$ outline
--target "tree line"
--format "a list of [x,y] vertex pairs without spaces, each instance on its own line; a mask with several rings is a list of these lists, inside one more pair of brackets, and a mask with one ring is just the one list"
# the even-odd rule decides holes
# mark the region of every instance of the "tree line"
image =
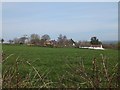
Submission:
[[[34,45],[39,46],[54,47],[74,47],[85,46],[96,45],[100,45],[103,43],[96,37],[91,37],[91,40],[89,41],[74,41],[72,38],[68,39],[66,35],[64,35],[60,34],[57,39],[58,40],[51,40],[51,37],[47,34],[45,34],[40,37],[40,35],[36,34],[31,34],[30,36],[26,35],[24,35],[19,38],[14,38],[13,40],[9,40],[9,44],[14,44],[12,43],[16,44],[20,44],[23,45],[21,44]],[[103,47],[108,48],[116,48],[120,46],[119,43],[116,45],[109,45],[103,44]],[[1,39],[1,43],[5,42],[4,41],[4,39]]]
[[[72,39],[68,39],[66,35],[64,35],[60,34],[57,39],[58,40],[51,40],[51,37],[47,34],[42,35],[41,37],[37,34],[31,34],[30,36],[26,35],[24,35],[19,38],[14,38],[13,40],[9,40],[10,45],[11,44],[15,43],[13,44],[19,44],[23,45],[21,44],[34,45],[43,46],[47,46],[54,47],[52,46],[57,47],[71,47],[76,46],[77,42],[76,42]],[[4,41],[4,39],[1,39],[2,44]]]

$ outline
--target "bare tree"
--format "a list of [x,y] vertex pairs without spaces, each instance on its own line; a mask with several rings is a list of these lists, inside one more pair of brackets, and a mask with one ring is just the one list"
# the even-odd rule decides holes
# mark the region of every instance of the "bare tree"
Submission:
[[40,36],[37,34],[31,34],[30,38],[30,42],[33,44],[38,44],[40,40]]
[[13,40],[15,44],[18,44],[19,42],[19,38],[14,38],[14,40]]
[[45,42],[50,40],[50,36],[47,34],[46,34],[42,36],[40,41],[40,45],[43,46],[44,46]]
[[57,41],[59,46],[63,46],[63,38],[62,34],[60,34]]
[[9,40],[9,43],[12,44],[13,44],[14,41],[13,40]]
[[58,45],[61,46],[67,46],[68,42],[68,40],[66,36],[64,34],[64,36],[61,34],[60,34],[57,41],[58,41]]
[[46,34],[42,36],[41,39],[45,41],[50,40],[50,36]]

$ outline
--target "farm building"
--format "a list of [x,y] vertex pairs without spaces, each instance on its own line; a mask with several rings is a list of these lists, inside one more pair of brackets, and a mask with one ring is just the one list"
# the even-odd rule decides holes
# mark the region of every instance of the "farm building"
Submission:
[[104,50],[104,49],[102,45],[92,45],[90,46],[83,46],[78,48],[80,48],[93,49],[100,50]]
[[103,46],[101,45],[92,45],[87,49],[95,49],[104,50]]

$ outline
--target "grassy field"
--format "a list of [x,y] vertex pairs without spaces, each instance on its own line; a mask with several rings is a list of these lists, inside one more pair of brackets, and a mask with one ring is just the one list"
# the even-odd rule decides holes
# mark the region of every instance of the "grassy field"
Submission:
[[[101,55],[104,55],[107,59],[107,61],[109,65],[109,69],[110,69],[114,68],[112,66],[116,64],[118,61],[118,51],[116,50],[90,50],[86,49],[70,48],[53,48],[41,47],[37,47],[14,45],[3,45],[2,47],[5,54],[5,58],[9,56],[10,54],[14,54],[8,58],[10,59],[7,59],[7,63],[6,61],[3,65],[3,71],[5,67],[7,67],[12,66],[15,62],[16,58],[19,57],[19,59],[17,60],[28,61],[38,70],[42,73],[46,71],[50,73],[48,73],[48,78],[54,80],[52,81],[57,81],[57,77],[63,75],[68,68],[66,64],[67,63],[73,63],[74,66],[82,59],[84,63],[85,67],[90,68],[92,67],[92,61],[95,57],[97,61],[98,60],[101,60]],[[30,66],[29,65],[23,66],[24,65],[19,65],[19,72],[22,76],[23,77],[29,72],[30,68]]]

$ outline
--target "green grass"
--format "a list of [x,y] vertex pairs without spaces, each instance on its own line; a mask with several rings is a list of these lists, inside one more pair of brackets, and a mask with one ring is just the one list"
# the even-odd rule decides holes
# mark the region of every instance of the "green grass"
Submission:
[[[101,54],[103,54],[107,59],[109,64],[109,68],[111,69],[113,64],[114,66],[118,61],[118,51],[116,50],[90,50],[86,49],[70,48],[55,48],[39,47],[35,47],[15,45],[3,45],[3,47],[2,47],[5,54],[5,57],[10,56],[8,55],[13,54],[3,65],[3,71],[5,67],[7,67],[12,66],[15,62],[16,59],[19,55],[19,60],[28,61],[37,69],[42,73],[46,71],[47,70],[51,72],[48,74],[48,78],[54,80],[52,81],[56,81],[58,76],[59,74],[59,76],[63,75],[68,68],[66,65],[66,63],[71,62],[69,63],[74,63],[74,65],[80,61],[80,58],[82,58],[84,63],[86,67],[90,68],[92,65],[92,63],[91,63],[94,57],[95,59],[95,56],[97,60],[101,60]],[[24,77],[25,76],[27,72],[29,72],[30,67],[29,65],[27,66],[19,65],[20,74]]]

